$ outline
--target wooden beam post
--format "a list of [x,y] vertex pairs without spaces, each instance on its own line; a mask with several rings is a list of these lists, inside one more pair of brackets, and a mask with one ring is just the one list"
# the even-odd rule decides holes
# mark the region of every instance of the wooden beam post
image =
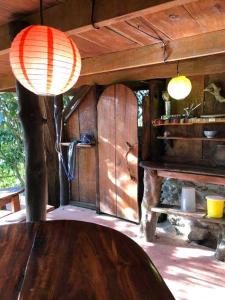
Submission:
[[215,254],[216,259],[221,261],[225,262],[225,230],[224,226],[220,225],[220,232],[218,238],[217,246]]
[[[63,106],[63,97],[64,96],[60,95],[54,98],[54,116],[55,120],[56,136],[56,145],[57,149],[62,151],[62,154],[65,160],[66,165],[67,163],[67,156],[66,147],[61,147],[60,143],[62,143],[64,138],[64,130],[62,114]],[[60,192],[60,205],[67,205],[69,202],[69,183],[64,170],[62,162],[60,156],[60,154],[58,154],[59,164],[59,172]]]
[[56,130],[54,118],[54,97],[41,97],[42,99],[43,115],[47,122],[44,128],[44,136],[46,156],[46,163],[48,183],[48,204],[55,207],[58,207],[60,203],[60,196],[59,173],[59,168],[58,157],[55,146],[56,138]]
[[[47,189],[46,160],[44,141],[44,130],[43,128],[44,124],[39,97],[26,89],[18,82],[16,82],[16,90],[18,98],[19,110],[19,115],[23,129],[25,153],[25,166],[26,170],[25,189],[26,208],[27,216],[27,221],[38,221],[46,219]],[[24,28],[28,25],[20,22],[12,22],[10,26],[10,35],[11,39],[23,28]]]
[[150,100],[149,96],[145,96],[143,102],[143,106],[142,110],[143,112],[143,127],[142,132],[143,130],[142,139],[142,160],[149,160],[150,152],[150,147],[151,139],[150,141],[151,135],[151,128],[150,124],[151,120],[150,109]]
[[27,221],[33,221],[46,220],[47,189],[47,185],[46,162],[44,140],[44,133],[43,126],[44,124],[40,108],[39,98],[31,92],[26,89],[17,81],[16,88],[19,105],[19,114],[23,130],[24,138],[26,175],[25,184],[25,195],[26,203]]
[[148,169],[144,169],[144,193],[141,208],[141,220],[140,231],[141,235],[145,237],[146,241],[151,242],[153,241],[155,233],[158,218],[159,214],[151,211],[151,208],[155,206],[159,203],[160,199],[161,190],[162,178],[157,175],[157,171],[150,170]]
[[[85,76],[90,75],[103,73],[107,74],[109,72],[135,68],[159,64],[164,63],[164,58],[163,49],[161,43],[158,43],[153,45],[149,45],[133,49],[126,50],[94,57],[82,59],[82,65],[81,76]],[[225,30],[221,30],[214,32],[210,32],[199,35],[192,36],[170,41],[168,45],[169,56],[168,57],[167,62],[189,59],[193,58],[225,53]]]

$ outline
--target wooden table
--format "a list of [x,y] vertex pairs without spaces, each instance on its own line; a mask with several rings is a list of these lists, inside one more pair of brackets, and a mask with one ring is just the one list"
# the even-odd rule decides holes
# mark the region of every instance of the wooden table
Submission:
[[0,189],[0,209],[2,209],[6,204],[11,203],[12,211],[13,212],[19,211],[20,209],[20,207],[19,194],[23,192],[24,190],[24,188],[16,187],[11,187],[13,188],[8,188]]
[[118,300],[122,299],[153,300],[170,300],[174,299],[158,272],[145,252],[132,240],[119,232],[112,229],[91,223],[76,221],[49,221],[51,222],[27,223],[17,224],[0,227],[0,299],[42,299],[96,299],[103,300],[107,299]]

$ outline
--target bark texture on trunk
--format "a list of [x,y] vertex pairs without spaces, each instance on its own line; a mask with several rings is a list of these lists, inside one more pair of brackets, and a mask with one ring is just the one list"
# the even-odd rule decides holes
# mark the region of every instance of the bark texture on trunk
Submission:
[[[62,115],[63,105],[63,97],[64,96],[60,95],[54,98],[54,115],[55,119],[56,137],[56,146],[63,156],[64,160],[64,163],[67,164],[67,148],[65,147],[61,147],[61,143],[63,142],[64,138],[64,128]],[[59,175],[60,195],[60,205],[65,205],[69,204],[69,183],[64,170],[62,162],[60,158],[60,155],[58,155],[59,167]]]
[[27,221],[33,221],[46,220],[47,189],[46,155],[45,153],[44,134],[44,120],[42,115],[39,97],[26,89],[17,81],[16,87],[19,105],[19,114],[23,129],[25,153],[25,166],[26,172],[25,187],[25,191],[27,215]]
[[47,177],[48,179],[48,204],[53,206],[58,207],[60,203],[60,198],[59,175],[59,168],[58,157],[56,149],[56,133],[54,117],[54,97],[42,97],[43,114],[46,121],[46,126],[44,126],[44,136],[46,156]]
[[142,214],[141,219],[140,230],[141,234],[145,237],[146,240],[150,242],[153,241],[159,214],[151,211],[151,208],[157,206],[160,200],[162,177],[157,176],[157,171],[156,171],[145,169],[144,172],[144,193],[141,208],[141,212]]
[[[19,115],[22,125],[24,137],[25,157],[25,168],[26,172],[25,187],[26,208],[27,214],[27,221],[38,221],[46,219],[47,189],[46,157],[44,139],[44,121],[41,108],[41,103],[39,97],[25,88],[18,82],[16,84],[16,89],[18,98],[19,110]],[[24,28],[30,25],[24,22],[12,22],[9,27],[9,31],[11,40]]]

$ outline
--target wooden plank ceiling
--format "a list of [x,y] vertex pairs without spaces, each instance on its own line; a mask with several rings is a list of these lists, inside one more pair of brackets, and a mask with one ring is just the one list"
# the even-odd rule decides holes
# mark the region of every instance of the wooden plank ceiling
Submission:
[[94,57],[100,55],[153,44],[160,42],[159,37],[166,41],[175,40],[186,37],[197,35],[204,33],[225,29],[225,0],[201,0],[199,1],[180,6],[156,13],[133,18],[125,21],[119,22],[109,26],[105,26],[99,29],[94,29],[79,33],[72,36],[73,39],[77,44],[83,58],[90,57]]
[[[137,14],[129,19],[125,19],[109,24],[98,29],[88,27],[87,30],[78,31],[74,31],[71,36],[76,43],[81,53],[83,59],[100,56],[111,53],[142,47],[159,43],[171,41],[193,36],[197,36],[205,33],[223,30],[225,29],[225,0],[201,0],[197,1],[189,1],[185,4],[149,14],[140,13],[139,17]],[[27,0],[13,1],[0,0],[0,23],[7,22],[17,14],[26,13],[28,10],[33,11],[38,9],[38,0],[32,1]],[[0,55],[0,78],[11,73],[8,60],[8,54]],[[45,5],[47,6],[59,3],[61,1],[46,0]]]
[[[7,23],[18,18],[19,17],[28,14],[39,11],[39,6],[40,0],[0,0],[0,25],[2,25]],[[61,0],[44,0],[43,3],[43,7],[46,8],[50,7],[59,3],[63,1]]]

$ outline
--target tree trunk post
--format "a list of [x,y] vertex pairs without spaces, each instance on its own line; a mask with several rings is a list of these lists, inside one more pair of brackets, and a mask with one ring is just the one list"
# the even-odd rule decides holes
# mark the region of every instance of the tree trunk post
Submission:
[[[57,149],[62,151],[62,154],[64,158],[65,164],[67,164],[67,152],[65,147],[61,147],[60,143],[63,141],[64,137],[64,131],[62,115],[63,105],[63,97],[64,96],[60,95],[54,98],[54,115],[55,119],[56,135],[56,145]],[[58,155],[59,163],[59,172],[60,192],[60,205],[65,205],[69,204],[69,183],[64,170],[60,155]]]
[[44,138],[44,128],[43,130],[44,123],[40,108],[39,97],[26,89],[17,81],[16,88],[19,105],[19,114],[23,129],[25,153],[25,168],[26,172],[25,185],[26,213],[27,211],[27,221],[35,221],[46,220],[47,189],[47,184],[46,161]]
[[215,254],[215,258],[218,260],[225,262],[225,227],[222,225],[220,225],[220,232],[218,238],[217,246]]
[[[43,128],[44,124],[39,97],[25,88],[18,82],[16,82],[16,90],[18,98],[19,110],[19,115],[23,129],[25,153],[25,195],[26,203],[27,221],[38,221],[46,219],[47,189],[46,160],[44,140],[44,130]],[[24,22],[12,22],[10,25],[10,36],[11,40],[24,28],[28,26],[28,24]]]
[[56,133],[54,117],[54,97],[42,97],[43,115],[47,121],[46,126],[44,126],[44,137],[45,143],[46,159],[46,163],[48,183],[48,204],[58,208],[60,204],[60,197],[59,174],[59,168],[58,157],[55,146],[56,140]]
[[161,190],[162,178],[157,175],[157,171],[155,170],[144,169],[144,193],[141,208],[141,212],[142,214],[141,218],[140,231],[141,235],[145,237],[146,241],[151,242],[153,241],[159,214],[151,211],[151,208],[156,206],[159,203],[160,199]]

